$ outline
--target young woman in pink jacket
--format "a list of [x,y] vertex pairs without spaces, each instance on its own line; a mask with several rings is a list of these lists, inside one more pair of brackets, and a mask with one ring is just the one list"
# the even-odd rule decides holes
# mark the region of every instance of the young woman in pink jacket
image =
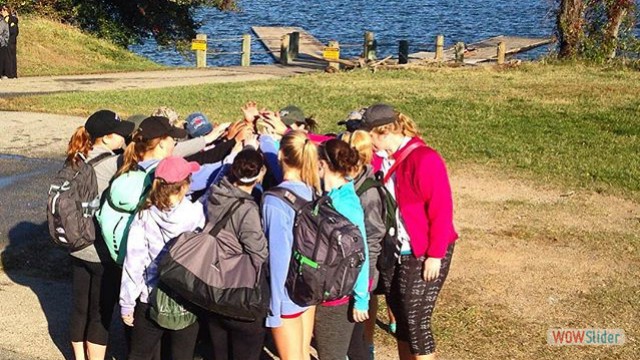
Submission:
[[397,328],[398,351],[400,359],[435,359],[435,345],[430,324],[433,311],[437,297],[447,276],[457,234],[454,228],[452,194],[444,161],[436,151],[426,145],[420,137],[415,124],[411,119],[385,104],[377,104],[368,108],[363,116],[361,129],[370,131],[374,148],[388,154],[382,165],[385,185],[398,202],[398,262],[393,272],[386,275],[385,281],[388,285],[387,302],[396,317]]

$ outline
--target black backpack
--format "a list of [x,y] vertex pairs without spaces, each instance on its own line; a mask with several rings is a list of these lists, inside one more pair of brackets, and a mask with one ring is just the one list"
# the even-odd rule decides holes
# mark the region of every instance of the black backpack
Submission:
[[357,278],[365,259],[365,243],[358,227],[334,209],[330,198],[325,195],[308,202],[288,189],[276,187],[264,194],[275,196],[291,206],[296,212],[293,230],[293,249],[286,281],[286,287],[291,300],[301,306],[308,306],[342,298],[351,294]]
[[88,161],[80,152],[77,156],[82,160],[77,167],[68,162],[64,166],[57,174],[49,188],[47,207],[47,219],[50,235],[54,243],[65,248],[70,252],[81,250],[93,244],[96,236],[96,230],[94,220],[94,215],[100,204],[96,175],[93,167],[102,160],[112,155],[106,152]]
[[376,174],[376,179],[370,178],[365,179],[362,185],[358,188],[356,192],[359,197],[370,189],[375,187],[382,201],[383,206],[382,211],[382,216],[384,220],[386,232],[382,242],[382,247],[380,255],[377,262],[377,268],[382,272],[393,268],[397,262],[398,257],[400,253],[401,244],[397,236],[397,217],[396,219],[397,204],[394,198],[380,180],[381,176],[381,171]]

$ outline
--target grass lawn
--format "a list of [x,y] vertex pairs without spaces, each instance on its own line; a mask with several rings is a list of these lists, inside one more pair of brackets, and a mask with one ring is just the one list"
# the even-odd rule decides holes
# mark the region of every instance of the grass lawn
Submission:
[[337,130],[335,123],[353,109],[381,101],[392,104],[416,120],[427,142],[439,150],[449,162],[472,162],[522,170],[543,182],[561,182],[565,185],[624,193],[637,198],[640,186],[640,72],[579,66],[530,64],[516,69],[498,70],[492,68],[472,69],[436,69],[416,71],[385,71],[373,73],[363,71],[337,74],[317,74],[273,81],[198,86],[166,89],[75,93],[0,100],[0,108],[85,115],[101,108],[112,108],[121,114],[148,113],[160,104],[174,107],[184,116],[191,112],[202,111],[215,121],[220,121],[239,118],[239,108],[246,100],[254,100],[267,107],[275,109],[294,103],[321,121],[323,131]]
[[[174,107],[182,116],[200,110],[216,122],[240,119],[240,107],[249,99],[274,110],[295,103],[319,120],[323,131],[338,131],[335,123],[351,110],[377,102],[389,102],[416,120],[426,141],[441,152],[449,164],[454,195],[456,227],[460,234],[449,276],[437,303],[433,327],[443,359],[637,359],[640,352],[640,329],[637,325],[640,300],[640,101],[640,72],[580,66],[528,64],[514,69],[481,68],[475,69],[436,68],[423,70],[315,74],[279,80],[150,90],[87,92],[0,99],[0,110],[51,112],[86,116],[100,108],[111,108],[123,116],[148,112],[161,105]],[[622,328],[627,334],[625,346],[575,346],[555,347],[547,345],[546,335],[549,328]],[[377,359],[396,359],[392,338],[380,331],[376,334]],[[19,267],[28,255],[44,259],[49,248],[43,246],[30,254],[22,253],[6,265]],[[51,265],[40,261],[30,267],[49,269]],[[380,311],[382,321],[387,320],[384,310]]]
[[86,34],[74,27],[37,17],[25,17],[20,20],[20,34],[18,38],[18,68],[19,76],[37,76],[100,73],[108,72],[162,69],[163,67],[151,61],[136,55],[109,42]]

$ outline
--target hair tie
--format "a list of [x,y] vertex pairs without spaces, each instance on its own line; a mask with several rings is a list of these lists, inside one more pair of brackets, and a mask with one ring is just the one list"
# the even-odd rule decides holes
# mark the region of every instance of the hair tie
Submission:
[[242,178],[238,179],[239,182],[244,184],[248,184],[252,183],[258,179],[260,175],[261,174],[259,174],[255,176],[250,178]]

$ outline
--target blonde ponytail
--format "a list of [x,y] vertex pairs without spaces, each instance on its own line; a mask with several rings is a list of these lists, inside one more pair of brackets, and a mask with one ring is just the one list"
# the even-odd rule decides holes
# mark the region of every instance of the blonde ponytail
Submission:
[[282,160],[286,166],[300,171],[300,176],[302,181],[309,186],[314,188],[317,192],[321,192],[320,181],[318,171],[319,167],[318,160],[318,153],[316,145],[309,140],[305,132],[301,131],[290,131],[282,139],[280,149],[282,156]]
[[78,154],[82,154],[86,158],[93,145],[90,135],[84,126],[79,126],[76,130],[70,139],[68,145],[66,152],[66,161],[72,164],[73,167],[78,166],[79,161]]
[[351,147],[357,150],[359,157],[359,161],[354,171],[350,173],[350,176],[354,177],[358,175],[366,165],[371,164],[373,157],[373,153],[374,151],[371,136],[368,131],[361,130],[357,130],[352,133],[346,132],[342,135],[341,139]]
[[379,134],[384,134],[388,133],[399,134],[409,137],[421,137],[420,133],[415,122],[411,118],[406,115],[402,113],[396,112],[396,120],[392,123],[376,127],[371,131],[373,131]]

